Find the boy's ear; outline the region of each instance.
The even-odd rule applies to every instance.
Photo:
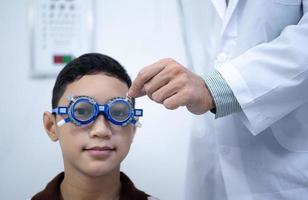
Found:
[[[49,112],[45,111],[47,112],[44,112],[43,117],[43,121],[45,130],[48,135],[52,141],[57,141],[58,139],[58,134],[57,136],[55,129],[56,131],[56,121],[54,115]]]

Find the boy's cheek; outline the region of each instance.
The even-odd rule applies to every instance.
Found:
[[[57,133],[60,140],[67,138],[70,138],[71,140],[75,139],[73,140],[77,139],[78,135],[80,135],[80,130],[76,129],[75,127],[70,124],[66,124],[60,127],[58,127],[58,129]]]

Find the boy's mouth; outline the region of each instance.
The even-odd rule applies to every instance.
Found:
[[[112,151],[116,149],[114,147],[104,146],[103,147],[97,146],[93,146],[95,147],[85,148],[84,149],[84,150],[88,150],[99,151]]]
[[[108,157],[110,155],[117,150],[116,149],[115,147],[107,146],[94,146],[92,147],[84,148],[83,150],[84,152],[88,152],[91,156],[96,157],[100,157],[100,158],[104,157]]]

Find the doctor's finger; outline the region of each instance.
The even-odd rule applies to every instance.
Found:
[[[157,62],[142,69],[138,74],[134,81],[133,81],[128,93],[129,96],[134,97],[141,96],[141,91],[145,84],[147,82],[150,80],[155,76],[161,71],[162,71],[167,64],[168,62],[168,60],[164,59]]]
[[[185,93],[179,92],[175,94],[168,98],[163,101],[163,105],[168,109],[173,110],[181,106],[185,106],[186,104],[186,98],[184,94]]]
[[[143,86],[133,98],[136,98],[144,96],[147,94],[144,87]],[[129,92],[128,95],[129,97],[133,97],[129,95]]]
[[[145,83],[144,87],[147,95],[150,96],[155,92],[166,85],[169,84],[170,81],[177,78],[175,73],[170,68],[168,64],[166,67],[155,76],[146,83]]]
[[[162,103],[168,98],[169,98],[174,95],[180,91],[183,85],[181,80],[172,80],[167,84],[160,88],[152,94],[151,99],[156,102],[158,103]]]

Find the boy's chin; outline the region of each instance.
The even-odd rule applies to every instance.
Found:
[[[96,178],[108,176],[112,176],[118,174],[120,172],[120,168],[118,167],[110,167],[112,166],[108,167],[108,166],[103,167],[99,166],[101,167],[96,167],[89,169],[85,170],[84,173],[88,176],[92,178]]]

